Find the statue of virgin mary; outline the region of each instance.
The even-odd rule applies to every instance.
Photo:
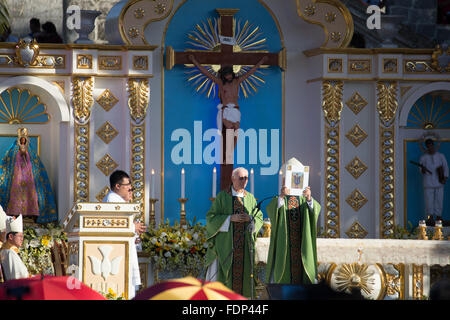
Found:
[[[23,215],[25,217],[36,217],[36,223],[46,223],[54,221],[58,219],[56,208],[55,200],[53,192],[51,188],[47,173],[38,155],[30,147],[30,142],[27,128],[18,128],[18,137],[7,151],[1,162],[0,169],[0,186],[1,206],[6,209],[7,214],[13,216]]]

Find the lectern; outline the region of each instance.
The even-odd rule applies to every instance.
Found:
[[[131,284],[131,269],[130,248],[135,245],[134,240],[134,230],[133,225],[134,215],[139,213],[140,204],[124,203],[76,203],[64,219],[63,224],[68,237],[69,265],[67,272],[95,290],[106,293],[111,289],[119,296],[123,294],[126,299],[135,296]]]

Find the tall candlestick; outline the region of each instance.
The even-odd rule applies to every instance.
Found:
[[[155,197],[155,173],[154,169],[152,169],[151,174],[151,198],[154,199]]]
[[[253,168],[251,168],[250,175],[250,193],[253,194],[254,194],[254,173]]]
[[[215,198],[216,196],[216,192],[217,178],[217,174],[216,169],[214,166],[213,172],[212,189],[212,197]]]
[[[185,197],[185,174],[184,167],[181,172],[181,198],[184,199]]]
[[[279,173],[279,179],[278,188],[278,192],[281,192],[282,184],[282,170],[280,170]]]

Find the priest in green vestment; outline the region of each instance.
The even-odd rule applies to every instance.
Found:
[[[206,281],[220,281],[235,292],[247,297],[252,297],[252,280],[251,264],[255,270],[254,262],[255,254],[255,243],[257,235],[263,223],[263,214],[257,207],[257,202],[253,195],[245,190],[248,180],[248,171],[244,168],[235,168],[232,174],[232,185],[229,189],[225,189],[218,193],[207,215],[207,231],[209,246],[206,255],[207,276]],[[253,256],[250,256],[250,246],[253,246]]]
[[[317,221],[321,207],[319,203],[312,198],[310,187],[306,187],[303,192],[303,196],[298,196],[288,195],[289,191],[288,187],[283,187],[279,197],[274,197],[271,202],[267,205],[266,210],[271,222],[271,231],[270,244],[266,268],[266,283],[293,284],[297,284],[302,285],[314,283],[317,276],[317,256],[316,245]]]

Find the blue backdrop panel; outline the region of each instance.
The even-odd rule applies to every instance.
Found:
[[[406,141],[406,164],[407,168],[406,173],[407,188],[406,192],[407,200],[407,209],[407,221],[409,221],[415,226],[418,224],[419,220],[426,219],[425,212],[425,207],[422,175],[419,168],[415,165],[411,164],[410,161],[418,162],[422,154],[418,141]],[[442,216],[444,220],[449,220],[450,216],[449,212],[450,208],[449,183],[447,181],[444,191],[444,203]],[[450,142],[441,142],[440,145],[439,152],[443,153],[448,161],[450,160]]]
[[[186,68],[177,64],[171,71],[165,70],[164,93],[164,217],[172,223],[179,219],[180,205],[177,200],[180,196],[181,169],[184,168],[186,173],[186,196],[189,200],[186,205],[187,219],[192,221],[194,217],[204,223],[207,212],[211,204],[209,198],[212,194],[212,177],[214,165],[217,169],[217,190],[219,191],[220,164],[205,164],[204,158],[200,159],[201,163],[194,163],[194,145],[203,151],[210,141],[202,141],[201,135],[208,129],[216,128],[216,120],[218,99],[209,99],[195,91],[194,87],[187,82]],[[257,164],[249,163],[249,149],[247,140],[245,163],[237,164],[235,156],[235,166],[244,166],[250,171],[253,167],[255,174],[255,196],[260,199],[278,193],[278,172],[282,158],[282,71],[277,67],[271,67],[263,70],[265,83],[259,88],[256,94],[244,100],[242,92],[239,103],[242,115],[241,128],[245,131],[253,128],[257,133]],[[190,0],[183,4],[174,15],[167,29],[164,46],[172,46],[175,51],[184,51],[190,46],[186,43],[188,33],[195,29],[195,25],[209,18],[218,17],[215,8],[240,8],[235,17],[259,27],[263,38],[267,38],[266,49],[270,52],[279,52],[282,48],[280,36],[275,22],[270,14],[258,0],[234,0]],[[179,144],[181,140],[171,141],[172,133],[178,129],[188,130],[191,140],[190,163],[173,163],[172,150]],[[269,156],[278,155],[278,159],[272,158],[275,168],[272,175],[261,175],[260,169],[270,167],[268,163],[262,163],[260,143],[267,147]],[[197,120],[201,122],[200,134],[194,133],[194,124]],[[260,140],[259,129],[267,130],[267,139]],[[272,149],[271,144],[272,134],[276,142]]]

